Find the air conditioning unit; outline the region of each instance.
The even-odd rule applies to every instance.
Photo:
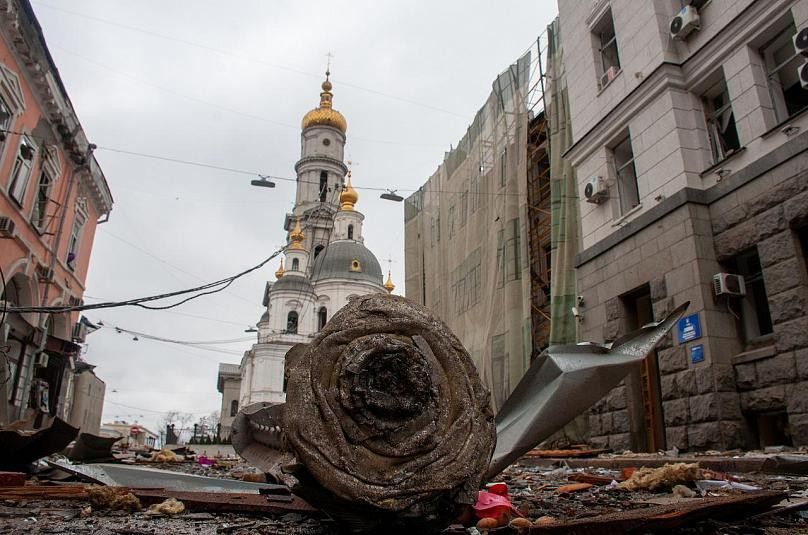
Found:
[[[802,65],[798,67],[797,72],[803,89],[808,89],[808,60],[802,64]]]
[[[73,340],[77,342],[82,343],[86,340],[87,332],[87,326],[83,323],[79,322],[74,325],[72,335]]]
[[[700,18],[697,9],[691,5],[687,5],[680,10],[670,23],[670,34],[673,39],[684,40],[692,31],[700,29]]]
[[[793,36],[793,40],[795,51],[799,54],[808,57],[808,27],[802,29]]]
[[[48,266],[43,264],[38,264],[35,271],[39,281],[42,282],[49,282],[53,281],[54,273],[53,269]]]
[[[593,176],[588,181],[584,189],[584,195],[587,201],[592,203],[599,204],[608,199],[608,186],[605,180],[600,176]]]
[[[729,296],[746,296],[746,290],[743,276],[735,274],[723,273],[718,273],[713,276],[713,282],[714,292],[716,296],[720,296],[724,295]]]
[[[0,237],[9,238],[13,238],[15,235],[16,226],[14,221],[8,217],[0,217]]]
[[[41,352],[36,356],[35,363],[35,367],[46,368],[49,362],[49,357],[47,353]]]
[[[600,81],[600,87],[603,88],[614,79],[618,72],[616,67],[612,66],[607,69],[601,76]]]

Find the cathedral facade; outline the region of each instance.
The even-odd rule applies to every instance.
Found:
[[[301,156],[295,166],[297,181],[296,197],[293,211],[285,216],[284,227],[288,233],[287,244],[274,282],[267,282],[263,300],[266,310],[258,323],[257,342],[245,353],[240,366],[241,381],[238,405],[242,407],[257,402],[285,402],[284,362],[287,351],[296,343],[308,343],[330,318],[352,298],[371,293],[392,292],[394,287],[389,275],[385,283],[379,262],[373,253],[365,247],[362,230],[364,216],[356,209],[358,194],[351,184],[350,172],[344,161],[347,126],[345,117],[332,107],[332,85],[327,74],[322,86],[319,106],[306,114],[302,121]]]

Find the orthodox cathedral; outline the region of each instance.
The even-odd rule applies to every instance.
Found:
[[[239,407],[258,402],[281,402],[285,401],[284,360],[286,352],[296,343],[308,343],[336,311],[354,297],[372,293],[391,292],[394,288],[389,272],[385,283],[379,261],[363,243],[362,228],[364,217],[356,208],[359,196],[351,184],[350,172],[344,161],[347,125],[345,117],[332,106],[332,85],[327,71],[318,106],[307,113],[302,119],[301,156],[295,166],[297,181],[296,197],[293,211],[285,217],[284,227],[288,234],[287,244],[274,282],[267,283],[263,299],[266,310],[258,323],[257,342],[245,353],[238,371],[231,365],[220,365],[219,390],[222,394],[222,428],[226,432]],[[237,391],[234,385],[239,378],[241,382]]]

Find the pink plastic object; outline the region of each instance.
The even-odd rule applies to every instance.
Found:
[[[213,459],[211,459],[204,455],[202,455],[198,457],[198,464],[205,466],[211,466],[215,464],[217,462]]]
[[[508,511],[522,517],[520,512],[512,505],[508,497],[485,491],[479,491],[478,495],[478,499],[474,506],[475,511],[477,518],[499,518],[503,512]]]

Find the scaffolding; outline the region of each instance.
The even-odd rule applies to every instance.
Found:
[[[484,381],[493,393],[494,406],[498,408],[527,369],[536,348],[542,349],[549,331],[549,286],[543,282],[549,276],[540,249],[549,239],[549,211],[533,213],[532,205],[543,206],[542,196],[549,198],[549,184],[543,171],[546,162],[546,133],[535,132],[535,125],[544,125],[544,68],[547,50],[546,33],[542,33],[531,47],[493,81],[491,92],[458,144],[445,153],[443,161],[423,186],[405,201],[405,249],[406,295],[428,307],[450,325],[471,355]],[[535,291],[547,296],[545,301],[534,300]],[[544,163],[540,163],[538,144],[543,146]],[[535,172],[531,169],[537,165],[543,169]]]

